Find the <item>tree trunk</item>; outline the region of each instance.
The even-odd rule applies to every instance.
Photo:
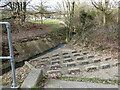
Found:
[[[43,14],[41,14],[41,24],[43,24]]]
[[[120,24],[120,0],[119,2],[118,13],[118,24]]]
[[[23,22],[25,22],[26,16],[26,2],[23,2]]]
[[[103,25],[107,24],[106,23],[106,15],[104,11],[103,13]]]

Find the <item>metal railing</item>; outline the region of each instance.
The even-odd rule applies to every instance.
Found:
[[[11,40],[10,27],[10,23],[6,22],[0,22],[0,25],[4,25],[2,24],[6,25],[8,37],[8,41],[9,47],[10,56],[4,57],[0,57],[0,59],[10,59],[11,61],[12,75],[13,79],[13,83],[11,87],[12,88],[17,88],[16,83],[15,71],[14,62],[14,58],[12,45]]]

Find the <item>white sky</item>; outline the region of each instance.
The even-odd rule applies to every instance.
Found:
[[[52,7],[50,8],[54,10],[54,8],[58,5],[57,2],[59,3],[63,3],[61,2],[65,0],[43,0],[43,2],[46,1],[46,5],[50,7]],[[32,0],[31,3],[32,4],[36,4],[34,5],[38,4],[40,4],[38,3],[42,0]],[[82,2],[86,2],[91,4],[91,0],[73,0],[76,1],[80,1],[82,4]],[[115,1],[120,1],[118,0],[114,0]],[[98,1],[100,0],[96,0],[94,1]],[[110,0],[110,1],[114,1],[112,0]],[[102,0],[102,1],[103,1],[104,0]]]
[[[61,2],[65,0],[43,0],[43,2],[46,1],[46,5],[52,7],[50,8],[55,9],[53,8],[57,6],[57,3],[63,3]],[[39,4],[40,0],[32,0],[31,3],[32,4],[37,5],[35,4]],[[76,0],[74,1],[78,1],[82,2],[86,1],[86,0]],[[87,0],[87,3],[88,1],[88,3],[92,1],[91,0]]]

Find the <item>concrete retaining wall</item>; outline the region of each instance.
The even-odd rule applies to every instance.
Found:
[[[42,38],[44,39],[35,40],[26,42],[18,43],[14,44],[13,47],[16,51],[16,52],[19,54],[15,56],[15,62],[19,62],[23,60],[29,59],[29,58],[34,56],[35,55],[39,54],[51,49],[52,48],[54,48],[62,43],[60,40],[53,40],[49,38],[45,39],[47,38]],[[2,65],[2,69],[4,69],[8,67],[10,67],[10,63],[6,63]]]

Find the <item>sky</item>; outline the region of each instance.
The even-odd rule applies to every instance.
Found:
[[[56,3],[63,3],[61,2],[65,0],[44,0],[42,1],[46,1],[46,5],[50,7],[52,8],[50,9],[53,9],[54,11],[54,9],[58,4]],[[32,4],[36,5],[37,4],[38,4],[40,0],[32,0],[31,3]],[[86,1],[86,0],[76,0],[74,1],[78,1],[82,2]],[[88,1],[88,3],[92,1],[91,0],[87,0],[87,3]]]
[[[56,3],[63,3],[61,2],[66,0],[44,0],[42,1],[46,1],[46,5],[52,8],[49,8],[53,10],[54,10],[54,9],[58,4]],[[35,5],[39,3],[41,0],[32,0],[31,3],[31,4]],[[81,3],[84,2],[88,2],[86,3],[91,4],[91,0],[73,0],[76,1],[80,1]],[[94,1],[98,1],[100,0],[96,0]],[[120,0],[116,0],[114,1],[118,1]],[[112,1],[114,0],[109,0]],[[103,1],[105,0],[101,0]]]

